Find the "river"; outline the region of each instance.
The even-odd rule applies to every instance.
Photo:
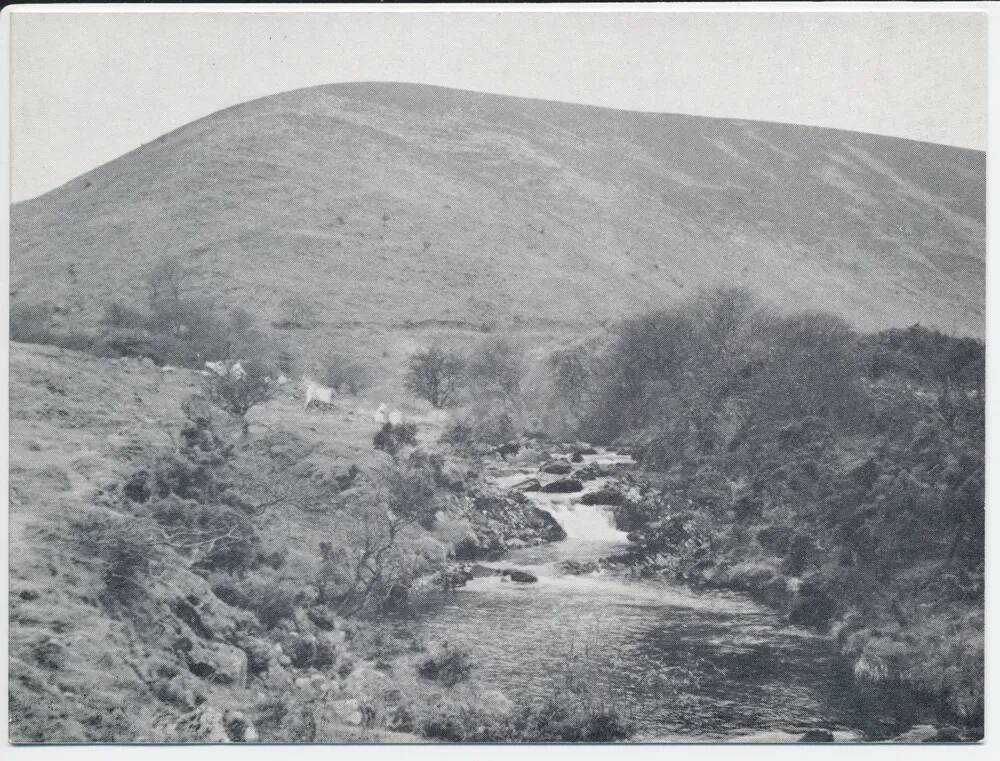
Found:
[[[791,741],[810,729],[829,729],[838,741],[858,740],[871,719],[857,704],[857,693],[829,639],[813,631],[789,625],[780,615],[738,594],[695,590],[661,579],[634,579],[613,573],[565,574],[559,567],[563,560],[595,560],[627,547],[627,537],[615,528],[609,508],[579,504],[581,495],[605,486],[606,478],[585,483],[585,492],[568,495],[529,493],[531,500],[554,516],[568,536],[561,542],[513,551],[503,561],[485,565],[526,570],[539,578],[536,584],[518,584],[493,576],[475,579],[459,590],[433,597],[421,612],[419,626],[426,635],[466,649],[476,667],[475,679],[520,701],[542,698],[582,682],[627,715],[637,726],[635,741]],[[530,467],[499,470],[493,480],[502,487],[529,477],[554,480]],[[604,452],[586,457],[584,464],[621,462],[623,455]]]

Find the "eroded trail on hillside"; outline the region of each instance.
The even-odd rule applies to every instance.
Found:
[[[528,493],[534,503],[554,516],[568,535],[564,541],[514,551],[501,561],[482,565],[520,570],[537,577],[537,583],[520,584],[499,576],[476,577],[462,589],[430,599],[419,617],[423,633],[467,649],[476,667],[476,679],[517,699],[540,699],[584,686],[631,719],[637,728],[635,740],[738,741],[789,741],[812,729],[830,730],[837,740],[861,739],[865,718],[856,704],[856,694],[828,639],[814,632],[787,624],[779,615],[737,594],[693,590],[662,579],[635,578],[609,572],[569,573],[563,563],[594,561],[627,548],[627,535],[616,529],[610,507],[580,504],[582,496],[605,487],[606,477],[585,482],[583,491],[570,494]],[[498,486],[507,487],[531,477],[545,484],[561,478],[535,469],[504,467],[491,478]],[[578,465],[607,465],[628,459],[610,452],[599,452]]]

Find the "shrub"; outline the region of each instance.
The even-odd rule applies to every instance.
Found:
[[[254,362],[240,363],[244,371],[241,375],[231,370],[223,376],[213,373],[206,378],[206,392],[209,399],[223,409],[243,419],[254,406],[270,400],[277,388],[263,366]]]
[[[298,294],[292,294],[282,299],[279,306],[282,316],[272,324],[276,327],[283,329],[299,329],[313,326],[319,310],[315,303]]]
[[[203,400],[195,400],[183,404],[188,419],[181,431],[180,444],[175,452],[151,459],[124,481],[121,491],[128,514],[127,525],[142,535],[146,549],[172,550],[194,570],[209,572],[217,570],[232,573],[256,566],[261,540],[254,520],[265,508],[253,501],[244,489],[249,474],[236,471],[233,462],[234,448],[224,440],[217,429],[211,407]]]
[[[148,316],[137,307],[122,301],[114,301],[105,304],[98,324],[107,331],[139,331],[143,330],[148,320]]]
[[[347,393],[355,395],[370,386],[370,376],[366,367],[358,362],[354,361],[342,354],[331,354],[325,362],[322,379],[324,384],[334,389],[339,393]]]
[[[430,349],[412,355],[408,363],[409,367],[405,380],[407,388],[416,395],[427,400],[436,408],[443,408],[455,402],[456,398],[464,383],[465,361],[460,355],[433,345]]]
[[[422,544],[416,527],[433,528],[436,513],[446,506],[436,484],[436,459],[419,452],[414,452],[368,474],[365,484],[352,491],[334,515],[336,530],[330,533],[329,541],[321,543],[321,567],[315,585],[319,592],[317,603],[331,606],[336,615],[345,617],[382,611],[389,607],[401,607],[405,602],[408,589],[417,576],[428,573],[444,560],[446,547],[433,542]]]
[[[19,342],[44,344],[49,342],[53,328],[53,321],[56,310],[54,306],[48,302],[34,303],[19,302],[11,305],[10,318],[10,339]]]
[[[411,423],[401,423],[395,426],[387,421],[373,438],[373,448],[384,451],[391,455],[395,455],[405,446],[413,446],[417,444],[416,436],[417,426]]]
[[[509,408],[517,407],[520,403],[521,384],[524,376],[523,354],[520,348],[502,337],[487,339],[468,360],[466,375],[474,397],[478,400],[496,399]]]
[[[471,672],[472,666],[466,653],[445,643],[438,652],[433,653],[420,664],[417,670],[419,675],[426,679],[439,682],[449,687],[453,686],[467,679]]]
[[[109,604],[130,605],[142,597],[156,552],[148,524],[133,518],[106,518],[92,517],[79,522],[76,527],[76,533],[87,556],[98,559],[103,565],[101,576],[104,587],[103,600]]]

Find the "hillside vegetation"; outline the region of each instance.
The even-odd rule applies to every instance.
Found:
[[[241,306],[266,325],[294,325],[303,300],[316,319],[292,338],[303,345],[360,325],[353,342],[378,347],[378,329],[477,329],[497,323],[575,327],[674,303],[706,286],[745,284],[782,308],[821,308],[844,317],[860,329],[878,329],[917,322],[964,334],[983,334],[984,154],[880,136],[798,126],[621,111],[404,84],[333,84],[271,96],[222,111],[180,128],[51,192],[12,207],[11,288],[14,302],[52,301],[67,324],[94,322],[103,303],[119,297],[135,301],[154,262],[173,255],[197,271],[194,287],[221,307]]]
[[[836,317],[819,312],[780,316],[742,290],[721,290],[679,306],[619,323],[606,341],[574,349],[578,367],[570,415],[575,431],[595,441],[627,443],[643,466],[644,477],[625,481],[612,497],[619,527],[630,532],[632,557],[616,559],[648,573],[662,573],[694,583],[738,589],[786,611],[790,622],[832,632],[873,702],[883,690],[891,701],[912,707],[913,715],[945,717],[976,727],[982,727],[984,622],[985,346],[975,339],[958,339],[918,326],[860,335]]]

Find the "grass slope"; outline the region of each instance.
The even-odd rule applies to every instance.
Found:
[[[150,265],[163,254],[179,254],[197,270],[196,287],[226,305],[240,304],[262,318],[277,319],[282,296],[301,293],[321,307],[321,321],[310,342],[356,327],[395,332],[409,321],[453,328],[500,320],[575,328],[674,301],[700,288],[721,283],[743,284],[786,308],[826,308],[867,329],[921,322],[952,332],[982,335],[984,302],[984,153],[887,137],[781,124],[630,112],[405,84],[357,83],[308,88],[248,102],[191,123],[12,210],[11,288],[14,299],[60,301],[83,323],[93,319],[102,300],[137,296]]]

